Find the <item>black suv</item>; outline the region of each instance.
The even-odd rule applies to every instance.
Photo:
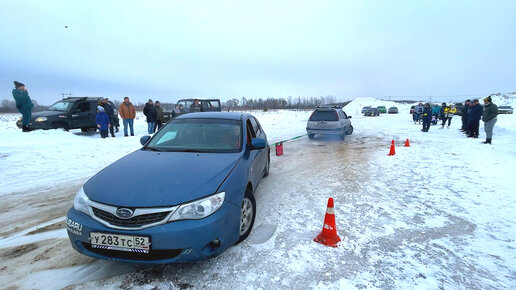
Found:
[[[196,99],[182,99],[177,102],[177,106],[179,107],[179,112],[175,112],[173,108],[165,108],[164,115],[165,122],[166,122],[175,117],[183,114],[190,113],[190,109]],[[201,106],[201,112],[221,112],[221,105],[219,99],[198,99]]]
[[[74,129],[81,129],[81,131],[85,132],[91,129],[96,130],[96,115],[99,98],[83,97],[69,97],[56,102],[45,111],[33,113],[29,126],[30,129],[56,129],[61,128],[65,130]],[[118,124],[118,114],[117,109],[113,103],[110,100],[109,103],[115,112],[114,116],[115,120],[113,120],[115,124]],[[21,129],[21,119],[19,119],[16,124]]]

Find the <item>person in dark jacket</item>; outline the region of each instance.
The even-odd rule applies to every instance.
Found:
[[[446,102],[443,102],[440,108],[439,113],[439,120],[443,120],[445,115],[445,108],[447,107]]]
[[[199,112],[203,111],[202,110],[202,108],[200,104],[199,99],[195,99],[193,104],[190,107],[190,113]]]
[[[493,103],[491,98],[490,96],[484,99],[484,109],[482,117],[482,121],[484,122],[484,127],[486,134],[486,140],[482,143],[487,144],[491,144],[492,140],[493,129],[496,122],[497,121],[498,109],[497,105]]]
[[[97,128],[99,129],[101,137],[104,138],[108,137],[108,130],[111,126],[108,115],[105,111],[103,107],[99,105],[97,108],[98,111],[96,115],[96,120]]]
[[[470,133],[468,137],[478,138],[479,132],[479,123],[483,113],[483,108],[479,103],[478,99],[475,99],[472,104],[471,108],[472,109],[468,111],[468,117],[470,129]]]
[[[163,108],[160,106],[160,102],[158,101],[155,102],[155,106],[157,113],[157,117],[155,129],[154,131],[158,130],[163,126],[164,120]]]
[[[462,115],[461,118],[462,122],[462,126],[461,131],[469,135],[469,128],[468,113],[468,109],[470,106],[470,101],[469,99],[465,101],[464,106],[461,110]]]
[[[108,115],[110,124],[109,131],[112,137],[115,137],[114,131],[115,123],[114,125],[115,114],[114,110],[106,99],[102,98],[100,99],[99,100],[99,105],[103,107],[107,115]]]
[[[14,81],[15,89],[12,90],[12,94],[15,101],[17,110],[22,114],[22,131],[27,132],[31,131],[28,127],[30,123],[32,113],[32,109],[34,106],[29,96],[24,84],[16,81]]]
[[[422,131],[424,132],[428,132],[432,118],[432,110],[429,104],[430,103],[425,103],[422,115],[423,123],[423,127]]]
[[[153,104],[153,102],[150,98],[147,103],[145,105],[143,112],[146,117],[146,120],[148,124],[148,134],[153,134],[157,119],[157,112],[156,108]]]

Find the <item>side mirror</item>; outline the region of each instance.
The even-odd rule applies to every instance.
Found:
[[[261,138],[253,138],[251,141],[251,150],[253,150],[264,149],[266,146],[265,140]]]
[[[352,118],[352,116],[348,116],[348,119]]]
[[[145,145],[147,142],[151,137],[149,136],[144,136],[140,138],[140,141],[141,145]]]

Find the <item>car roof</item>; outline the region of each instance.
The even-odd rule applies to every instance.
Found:
[[[247,117],[247,116],[251,116],[250,114],[239,112],[198,112],[196,113],[190,113],[181,115],[176,118],[177,119],[222,119],[237,120],[241,120]]]

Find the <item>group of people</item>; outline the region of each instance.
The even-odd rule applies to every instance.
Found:
[[[462,126],[460,130],[465,133],[467,137],[472,138],[478,138],[479,134],[479,125],[481,119],[484,123],[484,129],[486,133],[486,140],[482,143],[487,144],[491,144],[492,142],[493,129],[496,122],[497,121],[498,109],[497,105],[493,103],[490,96],[484,99],[484,106],[481,106],[478,99],[470,100],[466,100],[462,109]]]
[[[100,98],[98,102],[96,118],[96,124],[102,138],[109,137],[108,130],[112,137],[115,137],[115,127],[117,133],[119,125],[117,119],[115,115],[115,111],[109,103],[109,99]]]
[[[423,124],[422,132],[428,132],[431,123],[435,125],[438,123],[438,119],[442,121],[441,128],[445,128],[446,122],[448,123],[447,127],[450,127],[452,119],[457,110],[454,104],[447,105],[444,101],[441,107],[437,106],[432,108],[428,102],[424,104],[420,103],[413,108],[412,112],[414,124]]]
[[[163,109],[161,106],[159,101],[156,101],[154,105],[153,102],[150,98],[147,103],[146,103],[144,107],[143,112],[146,117],[146,119],[148,126],[148,134],[152,134],[157,130],[158,130],[162,127],[165,120],[164,119]]]
[[[498,109],[497,105],[493,103],[491,97],[486,97],[484,100],[484,106],[481,106],[478,99],[472,100],[466,100],[461,110],[462,116],[462,126],[460,130],[465,133],[467,137],[474,138],[478,138],[479,134],[479,124],[481,119],[484,123],[484,127],[486,134],[486,140],[482,143],[487,144],[491,144],[494,125],[497,121]],[[447,105],[443,102],[438,113],[431,108],[429,103],[419,103],[413,110],[413,118],[414,124],[423,122],[422,123],[423,128],[420,130],[427,133],[432,123],[437,124],[437,119],[442,120],[441,127],[442,129],[448,122],[447,126],[450,127],[453,116],[457,111],[456,107],[453,104]]]

